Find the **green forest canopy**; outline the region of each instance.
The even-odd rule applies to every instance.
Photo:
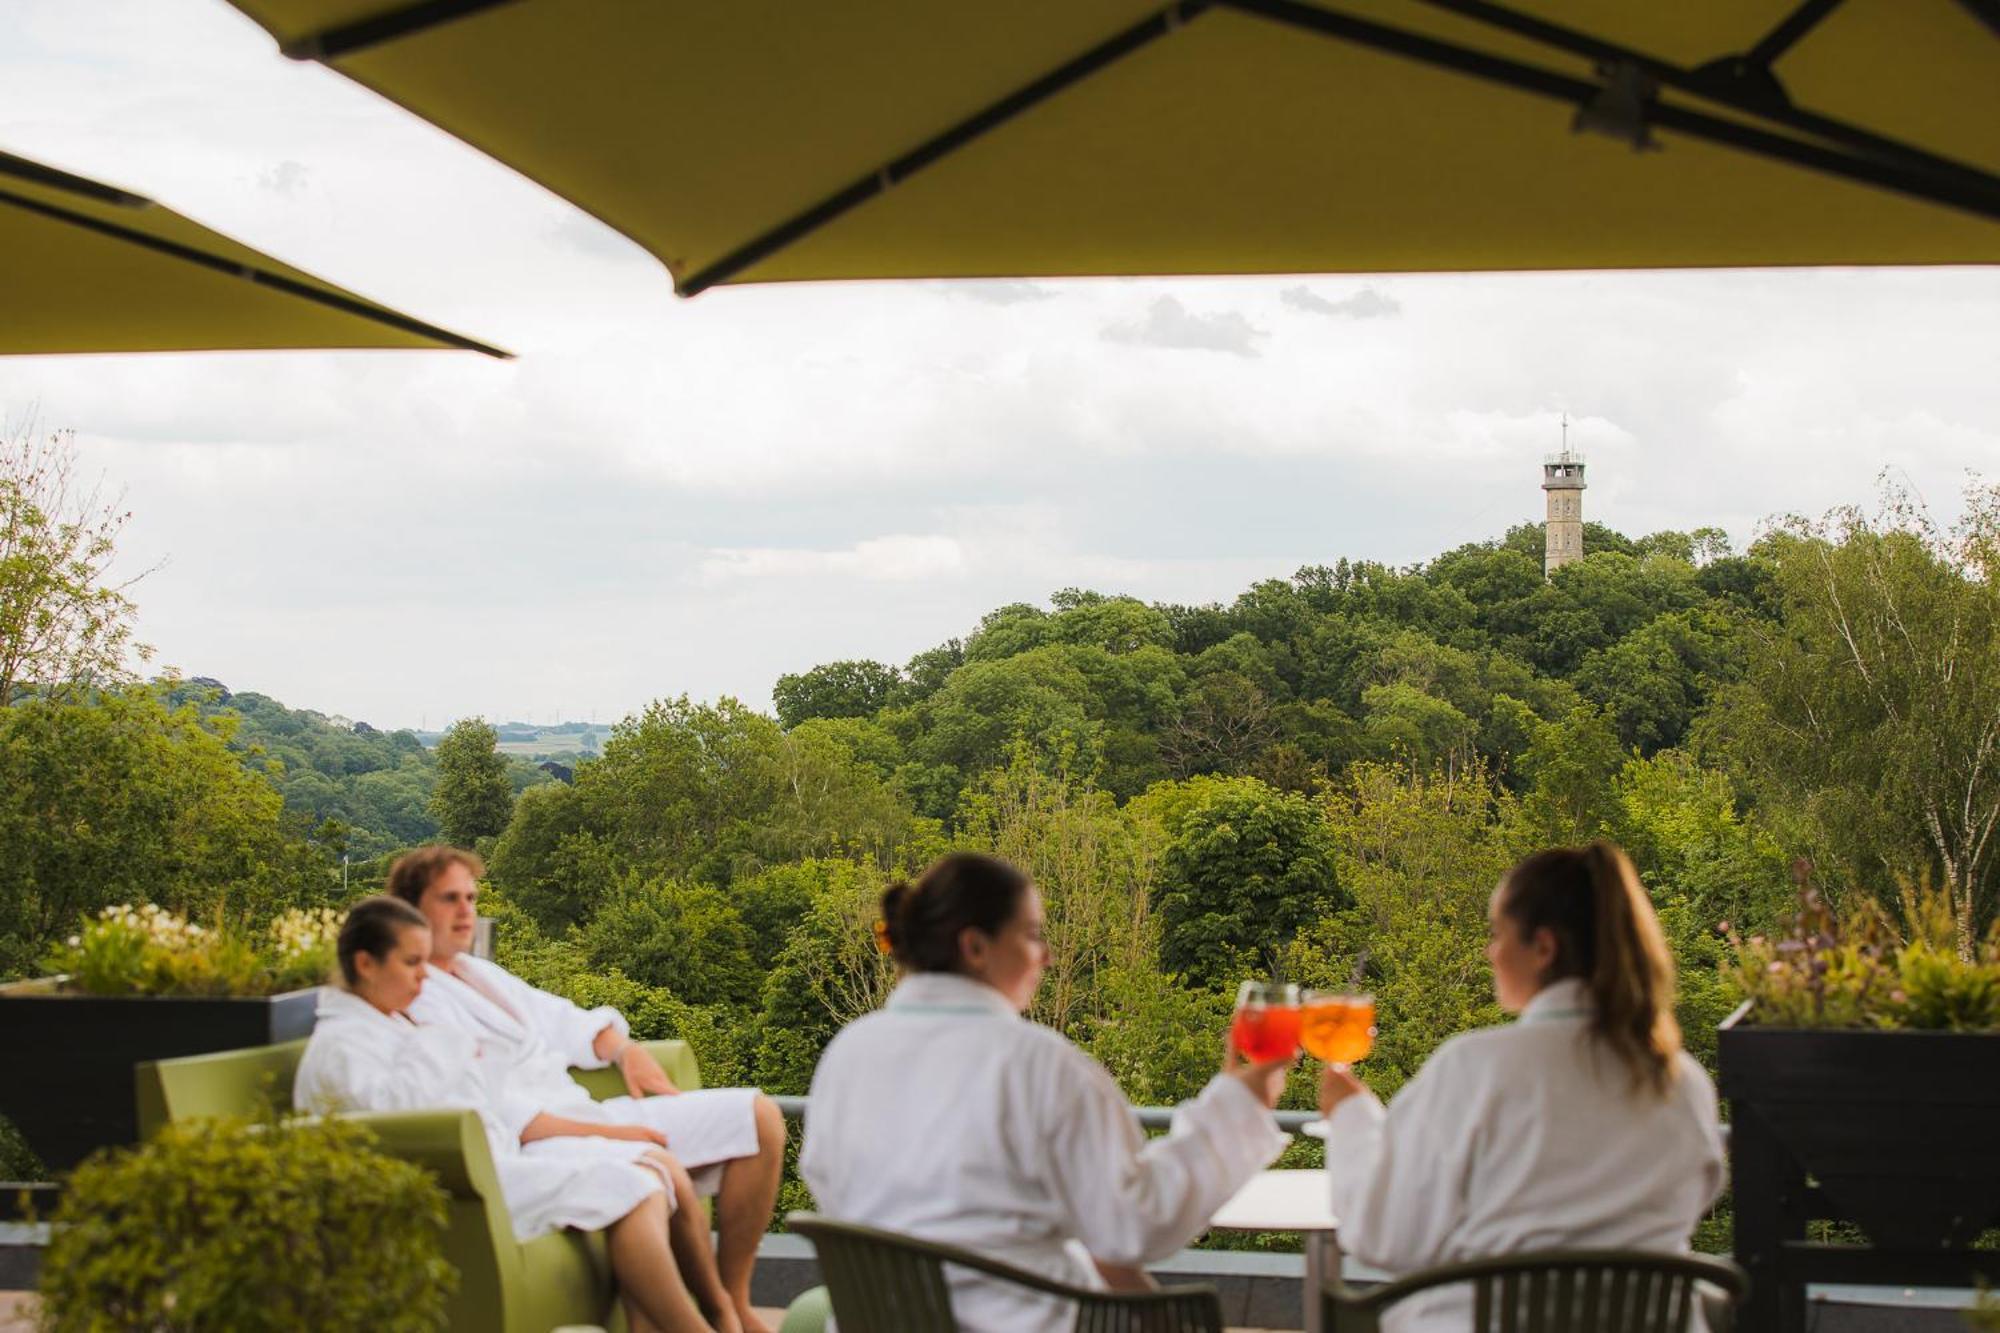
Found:
[[[990,848],[1030,866],[1049,901],[1053,964],[1038,1013],[1093,1051],[1141,1103],[1187,1096],[1212,1069],[1235,978],[1274,970],[1307,984],[1343,985],[1363,952],[1383,1031],[1371,1078],[1389,1092],[1447,1035],[1495,1018],[1482,959],[1485,899],[1504,866],[1532,847],[1609,835],[1632,849],[1682,964],[1682,1019],[1699,1054],[1733,1001],[1717,972],[1720,921],[1755,930],[1788,910],[1790,860],[1809,856],[1831,893],[1893,898],[1900,881],[1947,885],[1969,936],[1994,916],[2000,776],[2000,654],[1994,493],[1974,487],[1961,526],[1939,533],[1908,508],[1782,523],[1740,555],[1712,530],[1631,538],[1590,524],[1585,559],[1544,578],[1538,524],[1401,569],[1345,560],[1254,585],[1228,605],[1165,605],[1074,589],[990,612],[971,632],[903,663],[834,662],[781,677],[771,716],[732,700],[660,699],[629,718],[563,782],[495,752],[494,729],[473,721],[435,754],[410,735],[335,724],[260,696],[174,682],[81,700],[26,698],[0,714],[0,969],[32,972],[51,941],[105,902],[147,898],[196,911],[262,912],[340,897],[340,854],[357,856],[355,892],[374,887],[386,855],[450,825],[487,855],[504,960],[554,989],[627,1009],[640,1032],[694,1041],[710,1079],[799,1093],[837,1025],[877,1004],[891,981],[870,930],[880,889],[951,845]],[[85,827],[52,812],[90,807]]]

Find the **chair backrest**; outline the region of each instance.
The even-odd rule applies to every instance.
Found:
[[[164,1124],[193,1118],[255,1114],[266,1106],[281,1112],[290,1109],[294,1075],[306,1043],[302,1040],[142,1063],[135,1070],[139,1132],[148,1138]]]
[[[1076,1303],[1075,1333],[1222,1333],[1221,1306],[1215,1288],[1194,1286],[1118,1295],[1052,1281],[960,1248],[805,1213],[789,1215],[787,1228],[812,1240],[836,1320],[844,1330],[908,1333],[957,1333],[944,1266],[972,1269],[990,1277]]]
[[[1573,1250],[1540,1252],[1490,1258],[1423,1270],[1354,1298],[1330,1289],[1326,1296],[1328,1326],[1339,1333],[1374,1328],[1382,1310],[1420,1292],[1461,1285],[1470,1288],[1473,1310],[1471,1333],[1687,1333],[1692,1313],[1705,1304],[1705,1288],[1732,1303],[1747,1290],[1748,1278],[1733,1263],[1704,1256],[1636,1251]]]

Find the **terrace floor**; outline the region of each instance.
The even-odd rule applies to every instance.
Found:
[[[32,1293],[0,1292],[0,1333],[36,1333],[34,1314],[35,1300]],[[771,1326],[776,1327],[782,1320],[783,1310],[763,1309],[759,1312]],[[1280,1333],[1275,1330],[1242,1329],[1230,1333]]]

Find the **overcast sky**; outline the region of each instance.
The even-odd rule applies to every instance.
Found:
[[[1950,515],[1968,469],[2000,473],[2000,272],[1986,270],[848,285],[720,290],[683,302],[648,255],[552,196],[326,70],[290,62],[222,0],[8,0],[0,62],[0,147],[128,187],[365,295],[519,353],[509,364],[462,353],[311,353],[0,359],[0,417],[75,429],[87,463],[128,494],[130,564],[167,563],[140,586],[140,632],[167,665],[379,725],[439,725],[453,717],[614,720],[656,696],[733,694],[765,709],[777,675],[852,655],[895,661],[969,629],[986,609],[1074,585],[1167,600],[1227,599],[1252,581],[1346,555],[1406,564],[1540,516],[1539,465],[1566,411],[1591,464],[1586,514],[1630,533],[1717,523],[1744,541],[1766,515],[1869,500],[1887,467]]]

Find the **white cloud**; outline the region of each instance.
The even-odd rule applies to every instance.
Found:
[[[131,187],[346,286],[521,353],[511,364],[460,354],[346,353],[0,359],[0,415],[77,427],[86,461],[129,495],[128,565],[173,562],[139,587],[140,633],[169,662],[303,705],[390,725],[457,715],[615,717],[659,694],[736,695],[762,705],[775,676],[843,656],[897,660],[966,630],[989,608],[1075,584],[1169,600],[1228,598],[1254,580],[1345,555],[1408,563],[1538,516],[1540,456],[1558,442],[1563,412],[1592,461],[1589,514],[1628,532],[1718,522],[1742,540],[1765,514],[1870,500],[1879,470],[1896,466],[1949,518],[1966,468],[2000,472],[2000,271],[1603,274],[1497,276],[844,284],[722,289],[682,302],[651,258],[559,200],[328,71],[283,60],[262,32],[214,0],[15,0],[0,65],[0,146]]]
[[[1109,341],[1174,349],[1221,351],[1248,358],[1258,356],[1258,340],[1269,336],[1237,311],[1219,311],[1203,314],[1192,313],[1175,296],[1161,295],[1148,306],[1143,319],[1121,321],[1105,327],[1103,335]]]
[[[700,581],[713,584],[742,579],[800,579],[833,576],[883,582],[905,582],[952,577],[964,569],[964,554],[957,540],[939,535],[893,535],[865,540],[845,549],[825,550],[774,548],[717,548],[704,553],[695,570]]]
[[[1358,319],[1369,319],[1393,315],[1400,312],[1401,304],[1370,287],[1338,300],[1325,298],[1303,285],[1285,288],[1280,294],[1281,303],[1293,308],[1321,315]]]

